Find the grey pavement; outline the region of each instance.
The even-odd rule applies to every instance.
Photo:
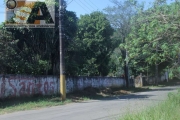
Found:
[[[65,105],[53,107],[45,108],[37,110],[21,111],[3,115],[0,115],[0,120],[116,120],[117,118],[129,113],[136,112],[137,112],[146,108],[149,106],[157,105],[159,102],[163,101],[167,98],[167,94],[170,92],[176,92],[178,87],[179,89],[180,87],[180,86],[175,86],[171,87],[166,87],[158,89],[156,89],[152,91],[135,93],[130,95],[121,96],[98,100],[91,100],[79,103],[73,103]]]

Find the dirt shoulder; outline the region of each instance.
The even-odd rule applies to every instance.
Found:
[[[82,101],[84,99],[82,98],[97,99],[102,99],[104,98],[117,96],[126,95],[138,92],[152,91],[152,90],[165,87],[170,86],[180,85],[180,80],[176,79],[172,80],[167,81],[169,82],[162,82],[157,85],[152,84],[150,85],[145,86],[138,88],[132,87],[128,88],[124,87],[114,87],[100,88],[88,87],[80,91],[76,91],[72,93],[68,94],[67,95],[68,98],[72,99],[73,103],[74,102]]]

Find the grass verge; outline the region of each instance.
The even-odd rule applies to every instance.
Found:
[[[74,102],[79,102],[88,100],[93,99],[97,99],[99,100],[104,98],[116,96],[129,94],[133,92],[137,92],[146,90],[148,89],[134,88],[129,89],[120,87],[116,88],[101,88],[101,89],[90,87],[88,87],[83,90],[79,91],[72,92],[74,93],[67,94],[67,98],[65,101],[61,101],[60,96],[57,95],[53,96],[40,96],[38,95],[30,97],[11,98],[2,100],[0,100],[0,114],[13,113],[11,112],[20,111],[36,109],[39,109],[47,107],[56,106],[62,105]]]
[[[13,112],[18,111],[22,111],[26,110],[37,109],[47,107],[56,106],[66,104],[72,102],[72,100],[70,99],[65,100],[67,101],[62,101],[61,102],[60,97],[56,96],[37,96],[35,97],[26,97],[6,99],[0,101],[0,114],[4,114]]]
[[[30,110],[34,109],[38,109],[47,107],[56,106],[62,105],[74,102],[79,102],[92,99],[101,99],[109,97],[119,96],[121,95],[125,95],[137,92],[149,91],[153,89],[154,88],[158,88],[156,87],[158,86],[144,86],[146,87],[138,88],[131,88],[121,87],[103,88],[100,89],[96,88],[88,87],[83,90],[79,91],[76,91],[70,94],[67,94],[67,98],[65,101],[61,101],[60,96],[41,96],[27,97],[15,98],[0,100],[0,114],[4,114],[13,112],[18,111]],[[158,87],[163,87],[165,85],[159,85]],[[176,84],[173,81],[172,85]]]
[[[177,93],[169,93],[168,95],[168,99],[161,103],[156,106],[148,108],[145,110],[139,113],[130,114],[126,114],[124,117],[119,119],[120,120],[179,120],[180,118],[180,91],[179,89]]]

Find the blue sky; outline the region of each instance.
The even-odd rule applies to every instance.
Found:
[[[81,15],[88,14],[92,12],[97,10],[101,11],[105,8],[109,6],[113,6],[114,5],[111,1],[110,3],[110,0],[68,0],[66,1],[70,3],[69,4],[67,8],[68,10],[75,11],[77,16],[79,17]],[[147,3],[152,1],[154,0],[139,0],[137,1],[142,2],[146,1]],[[118,0],[121,1],[125,1],[123,0]]]
[[[68,10],[76,12],[77,17],[79,17],[81,15],[88,14],[94,11],[98,11],[96,10],[102,11],[105,7],[109,6],[113,6],[113,4],[109,1],[111,0],[66,0],[68,4],[67,9]],[[5,3],[3,1],[5,0],[0,0],[0,22],[4,22],[5,18]],[[146,7],[148,7],[150,2],[152,2],[155,0],[137,0],[140,2],[146,2]],[[170,2],[175,0],[168,0]],[[120,0],[118,1],[122,1],[124,0]]]

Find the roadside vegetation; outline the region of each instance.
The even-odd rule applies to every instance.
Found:
[[[104,11],[95,11],[89,14],[82,15],[78,18],[74,11],[65,10],[64,19],[64,34],[63,38],[65,43],[65,50],[66,72],[67,76],[104,76],[119,77],[125,75],[124,77],[127,78],[127,74],[136,76],[135,77],[141,73],[144,75],[152,76],[156,76],[156,81],[165,71],[169,71],[169,76],[173,78],[174,76],[179,75],[180,67],[179,68],[180,61],[179,48],[180,44],[179,39],[179,13],[180,1],[178,0],[170,3],[166,0],[156,0],[147,8],[142,4],[135,0],[112,0],[113,6],[104,8]],[[58,28],[47,28],[49,29],[39,28],[35,29],[31,28],[17,28],[13,29],[4,27],[4,23],[0,23],[0,59],[1,63],[0,72],[6,74],[20,74],[43,75],[59,75],[59,35]],[[129,68],[129,70],[125,69]]]
[[[146,8],[135,0],[112,0],[113,6],[105,8],[103,12],[95,11],[89,14],[83,15],[78,18],[74,11],[65,10],[64,21],[64,32],[63,37],[65,45],[66,76],[106,76],[117,77],[124,76],[126,79],[128,74],[136,76],[141,73],[150,77],[152,76],[156,76],[156,85],[159,83],[158,79],[164,72],[169,71],[169,77],[175,77],[179,78],[180,68],[180,35],[180,16],[179,12],[180,4],[179,0],[169,3],[165,0],[155,0],[149,8]],[[59,75],[59,34],[58,27],[50,29],[39,28],[35,29],[18,28],[12,29],[4,27],[4,23],[0,23],[0,74],[20,74],[43,75]],[[78,102],[90,99],[97,99],[119,95],[129,94],[135,92],[150,90],[155,86],[149,86],[141,88],[120,88],[105,88],[103,89],[87,88],[83,91],[77,91],[72,94],[69,94],[66,101],[61,101],[59,96],[39,96],[0,100],[0,114],[24,110],[37,109],[41,108],[61,105],[73,102]],[[166,120],[177,120],[172,117],[180,117],[179,112],[179,100],[180,91],[176,94],[170,94],[168,100],[156,107],[135,115],[127,115],[124,120],[134,120],[148,119],[157,120],[161,119]],[[128,78],[126,81],[128,86]]]
[[[72,103],[74,99],[68,98],[64,101],[63,101],[59,98],[61,97],[57,95],[55,96],[41,96],[25,97],[18,98],[10,99],[12,98],[8,99],[5,99],[0,101],[0,114],[4,114],[20,111],[31,110],[35,109],[39,109],[49,107],[63,105],[70,103]],[[80,100],[88,100],[88,98],[82,97],[77,98]]]
[[[68,99],[64,102],[63,103],[60,99],[59,100],[57,96],[53,97],[55,96],[51,96],[45,97],[42,96],[38,97],[29,97],[19,98],[9,99],[1,100],[0,103],[0,114],[4,114],[18,111],[22,111],[26,110],[37,109],[45,107],[49,107],[53,106],[62,105],[70,102],[72,101]]]
[[[119,119],[120,120],[179,120],[180,116],[180,88],[177,93],[169,93],[168,95],[168,99],[163,102],[162,102],[156,106],[148,108],[146,110],[139,113],[130,114],[126,114],[124,117]]]
[[[153,85],[145,86],[141,88],[132,88],[120,87],[102,88],[100,89],[96,88],[88,87],[81,91],[76,91],[72,93],[67,94],[67,99],[64,101],[62,101],[59,95],[44,96],[36,95],[29,97],[13,98],[7,98],[3,100],[0,100],[0,114],[12,113],[13,112],[29,110],[46,108],[47,107],[58,106],[73,103],[85,101],[94,99],[95,100],[100,100],[106,98],[118,96],[122,95],[126,95],[138,92],[149,91],[167,86],[173,86],[179,84],[179,80],[172,80],[167,83],[165,82],[160,83],[158,86]],[[180,95],[180,92],[178,92],[178,95]],[[128,119],[126,118],[128,120],[130,119],[128,117]]]
[[[60,96],[59,95],[49,96],[43,96],[37,95],[29,97],[13,98],[8,98],[1,100],[0,101],[0,114],[13,113],[11,112],[30,110],[35,109],[39,109],[47,107],[58,106],[73,103],[85,101],[93,99],[100,100],[105,98],[117,96],[130,94],[136,92],[151,90],[147,87],[141,88],[130,88],[128,89],[123,87],[119,88],[102,88],[100,89],[96,88],[88,87],[81,91],[76,91],[67,95],[67,99],[64,101],[62,101]]]

